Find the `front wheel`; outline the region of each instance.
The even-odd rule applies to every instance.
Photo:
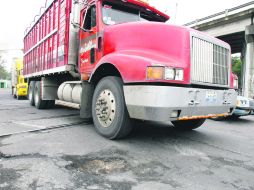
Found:
[[[100,81],[96,87],[93,97],[92,104],[92,114],[95,127],[96,131],[103,136],[109,139],[118,139],[122,138],[126,136],[131,132],[132,128],[131,122],[125,103],[123,89],[123,84],[122,80],[118,77],[105,77]]]
[[[176,129],[185,130],[192,130],[198,128],[203,125],[206,119],[196,119],[198,120],[194,120],[178,121],[172,121],[172,123]]]

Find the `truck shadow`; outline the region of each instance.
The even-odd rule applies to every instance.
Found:
[[[202,140],[206,140],[214,138],[208,135],[203,131],[199,131],[199,129],[190,131],[184,131],[175,129],[171,123],[149,122],[142,122],[138,121],[135,125],[132,132],[127,139],[130,140],[137,140],[141,141],[146,140],[156,140],[161,141],[165,140],[176,139],[181,140],[179,139],[193,138],[197,138],[202,141]],[[206,127],[204,124],[204,128]]]
[[[252,123],[253,123],[252,117],[244,117],[237,120],[230,120],[226,119],[222,121],[208,121],[199,128],[195,130],[188,131],[184,131],[175,129],[171,123],[152,122],[144,121],[146,122],[137,121],[131,134],[126,139],[130,140],[141,141],[149,141],[154,140],[158,141],[179,140],[185,144],[185,139],[188,144],[188,140],[199,142],[204,142],[223,141],[222,136],[218,136],[217,130],[214,131],[212,126],[219,126],[232,129],[232,127],[238,129],[243,127],[248,128],[253,127]]]

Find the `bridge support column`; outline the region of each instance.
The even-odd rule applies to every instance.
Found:
[[[245,60],[243,76],[243,88],[244,90],[243,95],[247,97],[252,98],[254,97],[254,25],[250,25],[246,27],[245,32],[246,47],[245,56]]]

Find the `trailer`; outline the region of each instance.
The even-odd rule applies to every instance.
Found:
[[[188,130],[200,127],[207,118],[230,115],[234,110],[236,103],[235,81],[231,71],[231,54],[230,46],[225,42],[189,28],[167,24],[165,23],[170,17],[151,6],[147,3],[140,0],[86,0],[81,1],[71,0],[54,0],[45,10],[34,24],[26,32],[24,39],[24,74],[29,84],[29,103],[39,109],[53,108],[56,100],[71,104],[79,105],[81,118],[93,121],[97,132],[106,138],[113,139],[123,138],[130,133],[135,120],[145,120],[171,122],[177,128]]]

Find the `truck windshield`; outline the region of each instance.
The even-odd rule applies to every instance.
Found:
[[[132,5],[128,3],[119,1],[119,3],[113,3],[109,1],[104,1],[102,10],[103,22],[108,25],[112,25],[117,24],[129,22],[146,21],[164,22],[164,18],[161,16],[151,11],[144,8],[143,7],[144,11],[139,7]]]

